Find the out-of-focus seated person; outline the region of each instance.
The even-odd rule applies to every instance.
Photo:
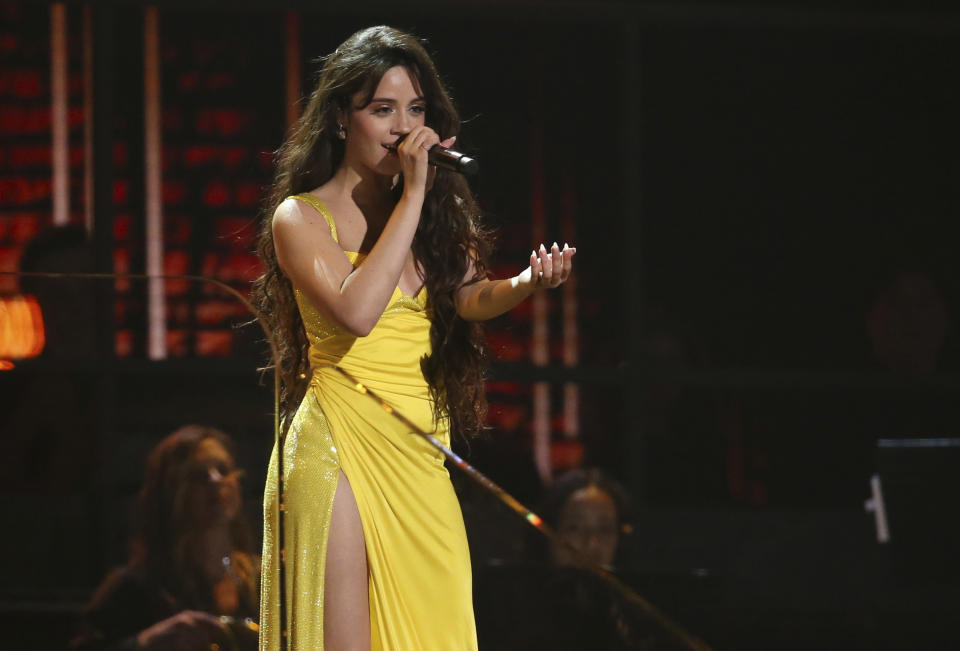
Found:
[[[529,562],[522,564],[494,564],[482,569],[477,584],[477,620],[481,648],[493,648],[503,651],[537,648],[565,651],[584,649],[622,650],[640,648],[661,649],[653,641],[650,626],[602,579],[584,568],[564,545],[550,543],[530,528]],[[575,469],[557,478],[544,496],[539,513],[558,535],[589,560],[608,569],[615,568],[622,532],[629,530],[628,498],[621,485],[598,469]]]
[[[543,515],[563,539],[592,562],[608,569],[614,567],[621,533],[631,529],[626,520],[627,500],[625,491],[618,483],[597,469],[575,469],[556,479],[546,498]],[[551,556],[555,564],[562,566],[577,565],[569,551],[561,545],[552,545]]]
[[[256,649],[257,629],[259,559],[252,553],[253,543],[242,509],[242,494],[229,437],[217,429],[189,424],[166,437],[150,452],[138,505],[138,520],[127,565],[111,572],[96,591],[83,616],[83,628],[71,648],[86,650],[165,650]]]

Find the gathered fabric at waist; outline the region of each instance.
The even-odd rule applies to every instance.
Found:
[[[350,379],[331,364],[327,363],[313,368],[309,391],[313,392],[321,408],[333,400],[341,411],[346,410],[356,415],[355,421],[394,439],[395,444],[402,447],[412,447],[429,456],[436,457],[442,462],[443,455],[394,415],[385,410],[377,399],[360,391]],[[435,420],[434,405],[427,384],[418,372],[419,381],[414,377],[401,378],[386,376],[377,369],[371,369],[368,365],[351,363],[351,359],[345,358],[338,365],[377,396],[419,428],[437,437],[445,446],[449,446],[450,440],[447,419],[442,419],[438,428]]]

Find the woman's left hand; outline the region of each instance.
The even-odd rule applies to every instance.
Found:
[[[561,249],[555,242],[549,250],[541,244],[538,251],[533,251],[530,256],[530,265],[519,274],[508,279],[497,280],[477,279],[473,265],[468,263],[468,272],[457,294],[457,309],[459,316],[469,321],[480,321],[490,319],[505,313],[527,298],[535,289],[557,287],[569,278],[573,268],[573,258],[577,250],[565,244]]]
[[[521,282],[527,281],[532,289],[543,287],[548,288],[557,287],[568,279],[573,270],[573,258],[577,249],[564,244],[562,250],[555,241],[549,251],[542,243],[538,249],[532,252],[530,257],[529,278],[523,278],[527,273],[521,274]]]

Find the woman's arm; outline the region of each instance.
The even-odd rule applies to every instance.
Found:
[[[507,279],[495,280],[482,280],[470,283],[468,279],[457,292],[457,311],[460,317],[466,320],[475,321],[491,319],[508,311],[530,296],[535,289],[555,287],[566,281],[572,271],[572,262],[576,249],[565,244],[562,250],[555,242],[549,252],[542,243],[538,251],[531,252],[530,266],[516,276]],[[474,265],[470,263],[466,277],[471,280],[475,274]]]
[[[435,133],[427,127],[416,127],[398,148],[405,180],[403,195],[397,203],[376,243],[361,265],[354,268],[328,230],[315,224],[321,217],[312,211],[305,211],[298,200],[289,199],[280,204],[273,218],[272,226],[278,263],[294,285],[326,319],[357,336],[367,336],[383,313],[396,287],[406,262],[417,227],[424,199],[427,174],[427,149],[439,141]]]
[[[294,285],[328,321],[358,336],[366,336],[379,318],[393,293],[403,269],[418,222],[422,198],[408,197],[406,192],[395,208],[376,244],[362,263],[355,269],[324,223],[318,228],[315,222],[324,220],[320,215],[303,209],[298,200],[288,199],[279,206],[273,218],[274,243],[279,265]]]

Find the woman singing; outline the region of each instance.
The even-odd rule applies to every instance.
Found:
[[[485,410],[483,393],[484,349],[478,322],[507,312],[538,288],[558,286],[570,275],[575,248],[541,245],[520,275],[503,281],[487,279],[488,238],[478,224],[479,210],[466,182],[459,174],[428,165],[428,149],[453,144],[461,121],[428,54],[416,38],[388,27],[372,27],[354,34],[327,58],[304,113],[280,151],[269,220],[263,226],[258,248],[266,270],[255,285],[256,298],[278,337],[284,446],[286,609],[291,649],[350,649],[443,650],[476,648],[469,555],[461,513],[441,454],[353,386],[334,366],[342,367],[417,424],[448,444],[451,432],[466,437],[481,428]],[[275,449],[267,480],[261,609],[262,649],[280,649],[279,560],[276,555],[277,453]]]

